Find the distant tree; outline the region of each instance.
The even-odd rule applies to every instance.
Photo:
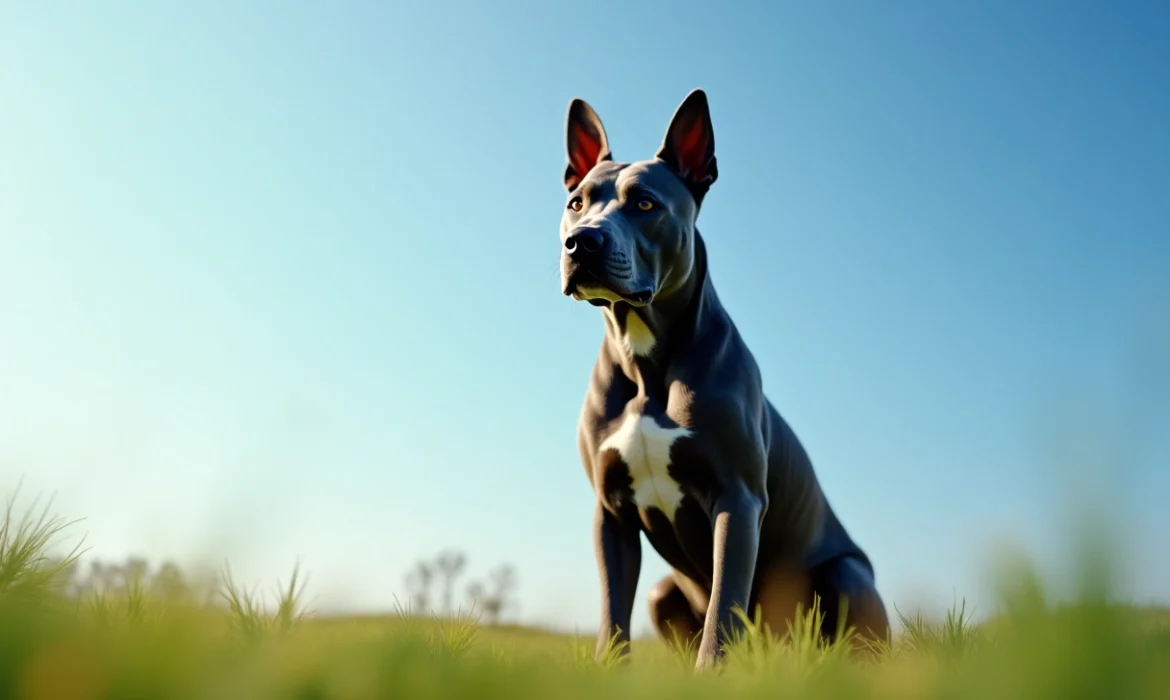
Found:
[[[477,581],[472,583],[468,587],[468,594],[471,599],[473,608],[479,615],[482,621],[491,624],[498,624],[503,608],[503,601],[498,597],[487,592],[483,583]]]
[[[86,592],[101,593],[106,589],[109,572],[110,567],[99,560],[95,560],[90,562],[90,571],[89,576],[86,582]]]
[[[471,602],[471,608],[490,620],[490,616],[487,610],[485,590],[483,583],[477,580],[474,580],[467,585],[467,595]]]
[[[146,585],[150,582],[148,578],[150,573],[149,563],[144,559],[136,557],[131,557],[125,562],[121,568],[122,585],[125,587],[132,585]]]
[[[515,568],[508,564],[502,564],[488,574],[488,584],[477,581],[473,581],[468,587],[468,594],[472,601],[472,605],[481,615],[484,621],[494,624],[499,622],[503,612],[514,605],[511,599],[516,587]]]
[[[517,587],[517,580],[514,566],[505,563],[500,565],[489,574],[490,581],[492,586],[492,595],[497,607],[496,615],[498,620],[500,611],[517,605],[512,599]]]
[[[163,563],[150,582],[150,588],[153,594],[166,599],[184,599],[190,597],[193,593],[191,586],[186,580],[182,570],[172,562],[168,561]]]
[[[435,566],[439,574],[443,579],[443,613],[450,615],[453,611],[453,598],[455,581],[462,573],[466,565],[466,556],[462,553],[454,550],[441,553],[436,560]]]
[[[196,590],[202,590],[174,562],[166,562],[156,571],[152,571],[148,561],[139,557],[131,557],[121,564],[94,559],[89,562],[86,575],[81,574],[82,568],[75,560],[57,574],[63,595],[74,598],[83,597],[92,593],[108,593],[115,594],[125,591],[134,583],[153,595],[174,598],[184,597],[193,600]]]
[[[124,567],[117,563],[108,563],[101,565],[98,571],[99,575],[99,589],[106,592],[116,593],[124,590],[125,576]]]
[[[407,574],[406,581],[409,594],[409,602],[412,610],[427,610],[431,604],[432,596],[432,587],[434,583],[434,571],[430,564],[424,561],[419,561],[413,570]]]
[[[76,559],[72,559],[66,563],[62,563],[62,559],[53,559],[47,562],[47,568],[53,568],[60,567],[55,574],[54,581],[63,595],[71,597],[75,596],[78,585],[77,574],[79,567]]]

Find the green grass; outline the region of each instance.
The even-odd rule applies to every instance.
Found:
[[[807,610],[782,637],[773,636],[749,619],[719,672],[692,671],[694,645],[635,640],[628,662],[594,658],[592,635],[571,637],[522,628],[480,626],[473,612],[440,621],[401,610],[389,616],[319,618],[306,614],[302,606],[303,578],[299,570],[273,592],[244,588],[225,566],[212,597],[195,594],[165,596],[134,582],[120,590],[73,599],[56,590],[53,573],[64,564],[44,554],[67,524],[42,510],[35,516],[17,517],[10,503],[0,528],[0,697],[6,700],[187,699],[236,699],[359,700],[378,698],[707,698],[728,696],[770,698],[994,698],[998,700],[1045,698],[1170,698],[1170,613],[1114,606],[1090,580],[1081,599],[1058,607],[1047,603],[1035,576],[1023,570],[1003,590],[1003,614],[982,625],[974,625],[963,602],[939,622],[897,612],[906,631],[863,656],[849,653],[849,640],[827,646],[815,633],[820,609]]]

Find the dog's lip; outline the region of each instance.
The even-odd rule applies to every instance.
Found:
[[[579,268],[568,280],[563,291],[566,296],[570,296],[579,301],[584,300],[599,306],[608,305],[609,301],[598,299],[584,299],[580,292],[582,277],[586,280],[586,286],[594,286],[608,290],[618,297],[624,302],[636,307],[642,307],[651,303],[654,296],[653,291],[648,289],[639,290],[634,292],[627,292],[615,289],[613,285],[609,284],[587,269]]]
[[[654,295],[652,290],[644,290],[627,295],[623,295],[624,300],[633,306],[640,307],[649,305],[653,300]]]

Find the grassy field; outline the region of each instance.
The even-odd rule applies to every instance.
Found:
[[[323,619],[301,615],[296,575],[268,609],[251,592],[225,576],[210,599],[185,596],[163,598],[135,585],[114,593],[67,599],[58,589],[45,551],[64,523],[48,517],[16,517],[10,509],[0,528],[0,700],[188,699],[211,700],[245,699],[358,700],[377,698],[710,698],[714,697],[855,698],[1030,698],[1170,698],[1170,615],[1107,604],[1101,580],[1087,569],[1080,600],[1057,607],[1048,603],[1036,578],[1023,569],[1004,583],[1001,615],[980,627],[971,626],[961,606],[937,623],[904,618],[905,632],[864,659],[849,654],[847,645],[826,646],[807,631],[814,612],[781,639],[753,628],[729,650],[727,664],[717,672],[694,673],[688,650],[650,641],[635,641],[627,664],[594,659],[592,638],[577,639],[529,629],[479,626],[470,618],[439,620],[406,615]]]

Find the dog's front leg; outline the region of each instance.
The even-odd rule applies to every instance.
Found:
[[[641,557],[640,531],[624,522],[598,501],[594,521],[594,542],[601,581],[602,611],[596,652],[599,658],[609,653],[610,643],[616,640],[618,653],[623,656],[627,654],[634,599],[640,571]]]
[[[743,627],[742,620],[733,612],[737,608],[749,614],[748,606],[758,552],[760,522],[762,511],[762,501],[741,485],[728,489],[716,500],[713,512],[713,535],[714,543],[712,588],[696,665],[703,668],[722,658],[728,638]]]

